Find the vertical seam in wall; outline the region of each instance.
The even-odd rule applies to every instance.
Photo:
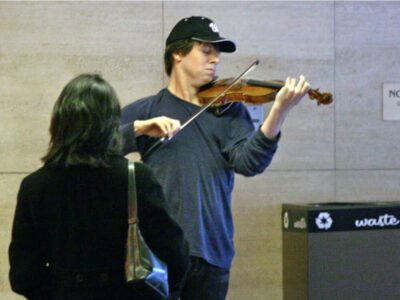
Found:
[[[163,49],[165,39],[164,35],[165,29],[165,23],[164,12],[165,12],[164,8],[164,4],[165,0],[162,0],[161,3],[161,22],[162,20],[161,29],[161,49]],[[164,67],[162,67],[162,88],[164,88],[166,84],[165,81],[166,80],[165,77]],[[163,52],[165,51],[162,51],[162,66],[163,64]]]
[[[333,104],[333,111],[334,109],[333,116],[333,138],[334,138],[333,142],[334,168],[334,200],[337,201],[337,159],[336,152],[337,148],[336,141],[337,137],[336,132],[336,101],[334,101]],[[333,69],[333,94],[335,98],[336,92],[336,0],[333,3],[334,7],[333,8],[333,33],[334,37],[333,42],[333,49],[334,53],[333,64],[334,62]]]

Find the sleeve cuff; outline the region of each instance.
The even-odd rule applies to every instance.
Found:
[[[136,136],[133,129],[133,124],[131,123],[127,123],[129,124],[122,125],[120,128],[122,147],[123,156],[124,155],[136,151],[137,147],[136,142]]]
[[[259,129],[255,132],[255,136],[258,141],[264,145],[267,146],[272,147],[270,146],[275,146],[279,143],[281,136],[281,132],[279,132],[275,139],[271,139],[265,136],[263,132],[262,133],[261,128],[257,128]]]

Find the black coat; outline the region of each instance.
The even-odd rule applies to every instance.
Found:
[[[9,250],[10,268],[10,282],[13,290],[31,299],[140,299],[135,293],[124,285],[123,275],[127,230],[127,190],[128,178],[127,161],[124,157],[115,156],[110,159],[110,168],[96,168],[84,165],[65,168],[45,166],[24,178],[19,191],[12,232],[12,238]],[[160,186],[151,172],[150,168],[140,163],[135,163],[138,204],[138,215],[143,236],[151,249],[168,264],[170,289],[174,292],[187,271],[189,261],[187,244],[184,240],[182,231],[176,222],[172,220]]]

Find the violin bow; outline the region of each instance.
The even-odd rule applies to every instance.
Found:
[[[159,145],[166,142],[170,141],[173,137],[194,120],[202,113],[213,104],[222,96],[228,91],[238,82],[245,76],[255,68],[259,63],[259,59],[255,60],[250,66],[234,79],[230,85],[226,87],[223,91],[211,100],[208,104],[204,106],[198,111],[186,120],[181,126],[172,136],[168,137],[163,137],[161,138],[156,142],[144,153],[143,158],[143,159]]]

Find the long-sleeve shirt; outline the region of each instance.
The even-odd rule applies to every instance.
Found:
[[[235,103],[221,115],[217,116],[212,109],[207,109],[192,122],[175,135],[171,140],[153,147],[158,139],[143,135],[135,137],[132,123],[136,120],[144,120],[160,116],[165,116],[179,120],[183,123],[201,108],[175,96],[167,89],[163,89],[156,95],[136,101],[123,108],[121,126],[125,153],[139,151],[143,161],[151,167],[162,186],[167,200],[172,208],[172,214],[183,229],[189,242],[191,255],[203,258],[211,264],[224,268],[230,268],[234,253],[233,235],[234,231],[231,209],[231,194],[233,189],[235,172],[247,176],[252,176],[263,172],[270,162],[277,148],[278,140],[269,140],[259,129],[255,131],[247,110],[242,103]]]

